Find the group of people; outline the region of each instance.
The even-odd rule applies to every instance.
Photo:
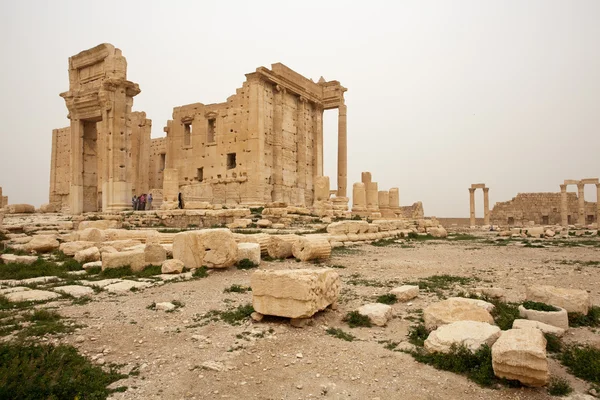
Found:
[[[138,196],[134,195],[132,199],[132,205],[133,209],[137,211],[148,210],[152,209],[152,204],[153,198],[151,193],[149,194],[143,194],[138,197]]]

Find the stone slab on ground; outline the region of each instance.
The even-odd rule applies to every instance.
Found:
[[[62,293],[76,297],[80,297],[92,295],[95,291],[93,289],[87,286],[77,285],[67,285],[65,286],[54,287],[53,290]]]
[[[175,274],[162,274],[153,276],[154,278],[158,278],[164,281],[177,280],[187,280],[192,278],[192,272],[185,272],[187,273]]]
[[[374,325],[379,326],[385,326],[392,317],[392,307],[388,305],[380,303],[371,303],[362,306],[357,309],[358,313],[369,318]]]
[[[340,281],[338,273],[331,269],[299,269],[297,270],[259,270],[252,273],[251,278],[251,285],[253,297],[253,306],[256,311],[264,315],[271,315],[290,318],[309,318],[317,312],[336,302],[339,296],[340,286]]]
[[[419,287],[415,285],[405,285],[391,289],[389,293],[396,296],[397,301],[401,302],[405,302],[417,297],[419,294]]]
[[[4,264],[13,263],[18,263],[28,265],[34,264],[33,263],[38,260],[38,256],[23,256],[11,254],[1,254],[0,258]]]
[[[552,334],[558,337],[562,337],[566,331],[564,329],[544,323],[539,321],[524,319],[515,319],[513,322],[512,329],[529,329],[533,328],[541,330],[543,333],[547,333]]]
[[[152,284],[145,282],[141,282],[126,280],[119,282],[115,283],[105,286],[103,289],[111,293],[121,293],[130,292],[132,288],[138,289],[143,289],[152,286]]]
[[[5,295],[11,293],[23,291],[32,290],[28,287],[20,286],[16,286],[14,287],[0,289],[0,295]]]
[[[585,290],[562,288],[546,285],[533,285],[526,288],[526,299],[532,301],[539,302],[563,308],[568,312],[574,312],[584,314],[588,313],[590,303],[589,294]]]
[[[546,340],[542,332],[538,329],[512,329],[507,331],[503,331],[500,337],[492,347],[492,363],[494,372],[497,377],[513,380],[517,380],[525,385],[537,387],[547,385],[549,378],[548,367],[548,363],[546,355]]]
[[[433,304],[424,309],[424,321],[426,329],[433,330],[443,325],[458,321],[466,320],[484,322],[494,324],[493,318],[487,310],[473,302],[466,302],[462,300],[457,300],[457,298],[451,298]]]
[[[430,333],[424,344],[425,348],[430,352],[434,352],[449,353],[453,345],[460,346],[464,346],[472,352],[476,352],[480,347],[486,344],[491,347],[499,337],[501,333],[500,328],[485,322],[471,321],[458,321],[447,325],[443,325]]]
[[[41,290],[28,290],[24,291],[20,291],[6,294],[5,297],[11,302],[36,301],[43,301],[50,300],[61,297],[61,295],[54,292]]]
[[[100,288],[104,288],[109,285],[116,283],[122,282],[123,280],[115,278],[111,279],[109,279],[94,281],[82,281],[81,284],[83,285],[96,287]]]

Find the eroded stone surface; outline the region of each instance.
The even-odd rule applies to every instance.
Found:
[[[140,290],[151,286],[151,284],[146,282],[140,282],[128,280],[124,280],[122,281],[110,284],[104,287],[104,291],[105,290],[112,293],[122,293],[132,291],[132,289],[136,290]]]
[[[527,287],[526,295],[527,300],[544,303],[563,308],[568,312],[575,312],[583,314],[587,314],[589,309],[590,300],[589,295],[585,290],[561,288],[548,285],[535,285]]]
[[[419,294],[419,287],[414,285],[403,285],[403,286],[391,289],[389,293],[396,296],[397,301],[401,302],[405,302],[417,297]]]
[[[503,331],[500,337],[492,347],[492,362],[495,375],[502,378],[519,381],[525,385],[532,386],[543,386],[548,383],[549,376],[548,369],[548,362],[546,356],[546,340],[539,329],[512,329],[507,331]]]
[[[521,317],[530,320],[537,321],[563,329],[567,330],[569,326],[568,323],[568,314],[566,310],[562,308],[558,307],[559,311],[539,311],[535,310],[527,309],[521,304],[518,308]]]
[[[392,317],[392,307],[388,305],[380,303],[371,303],[362,306],[357,309],[358,313],[368,317],[374,325],[381,326],[385,326]]]
[[[425,327],[429,330],[433,330],[440,326],[454,322],[466,320],[484,322],[494,324],[493,318],[487,310],[473,302],[466,302],[465,299],[451,298],[431,305],[424,309],[424,319]]]
[[[261,249],[260,244],[256,243],[238,243],[237,263],[242,260],[247,259],[254,263],[255,265],[259,265],[261,261]]]
[[[45,301],[54,299],[60,297],[60,295],[54,292],[42,290],[27,290],[25,291],[19,291],[11,293],[6,294],[5,297],[11,302],[36,301]]]
[[[564,336],[565,329],[550,325],[539,321],[524,319],[514,319],[512,327],[514,329],[528,329],[535,328],[540,330],[544,333],[548,333],[560,337]]]
[[[264,315],[272,315],[291,318],[307,318],[337,301],[339,295],[340,285],[339,275],[331,269],[312,270],[308,269],[300,269],[298,270],[263,270],[255,271],[251,277],[251,283],[254,309]]]
[[[86,286],[76,285],[69,285],[65,286],[54,287],[53,290],[76,297],[80,297],[92,295],[95,291],[91,288]]]
[[[500,328],[485,322],[471,321],[458,321],[447,325],[443,325],[430,333],[424,344],[425,348],[431,352],[438,352],[447,353],[451,351],[452,345],[463,346],[474,352],[485,344],[491,347],[499,337],[501,332]]]

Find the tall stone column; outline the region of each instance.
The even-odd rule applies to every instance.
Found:
[[[563,184],[561,186],[560,184],[561,194],[561,202],[560,206],[561,218],[561,225],[565,227],[568,226],[568,204],[567,189],[567,185]]]
[[[488,225],[490,224],[490,220],[489,199],[489,188],[483,188],[484,196],[484,225]]]
[[[584,186],[586,186],[582,183],[578,183],[577,185],[578,189],[578,212],[579,210],[578,217],[578,224],[583,225],[585,224],[585,209],[584,190]]]
[[[598,183],[596,184],[597,192],[597,202],[596,200],[597,207],[596,222],[599,229],[600,229],[600,183]]]
[[[396,215],[390,210],[390,199],[389,192],[387,191],[379,191],[378,196],[379,208],[382,216],[388,218],[392,218]]]
[[[475,216],[475,201],[474,194],[476,189],[474,188],[469,188],[470,198],[470,226],[475,226],[476,221]]]
[[[314,145],[316,149],[316,157],[315,161],[316,169],[316,176],[323,176],[324,171],[323,164],[323,114],[324,110],[323,110],[322,106],[315,104],[315,118],[314,123],[315,137],[315,141]]]
[[[365,184],[366,194],[366,200],[367,210],[373,212],[379,212],[378,184],[377,182],[370,182]]]
[[[283,135],[282,127],[283,117],[283,107],[282,96],[283,96],[281,88],[277,85],[274,91],[274,102],[273,125],[273,176],[274,184],[273,182],[272,202],[283,202],[283,153],[282,149]]]
[[[296,205],[301,206],[305,205],[306,172],[307,141],[306,140],[306,117],[305,115],[306,99],[300,96],[297,102],[297,165],[297,187],[298,185],[297,194]]]
[[[347,197],[347,106],[343,104],[339,106],[338,125],[338,186],[337,197]]]

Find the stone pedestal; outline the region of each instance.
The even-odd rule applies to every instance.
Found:
[[[378,186],[377,182],[370,182],[365,184],[366,192],[366,200],[367,210],[371,212],[379,212],[379,203]]]
[[[367,210],[366,207],[366,196],[365,185],[362,183],[354,183],[353,188],[353,198],[352,213],[357,215],[364,216]]]
[[[389,192],[387,191],[379,191],[378,194],[378,200],[380,212],[383,218],[394,218],[395,214],[391,211],[390,207],[390,203]]]
[[[333,204],[330,198],[330,182],[329,177],[325,176],[315,177],[314,201],[313,204],[313,213],[320,217],[329,216],[333,216]]]

